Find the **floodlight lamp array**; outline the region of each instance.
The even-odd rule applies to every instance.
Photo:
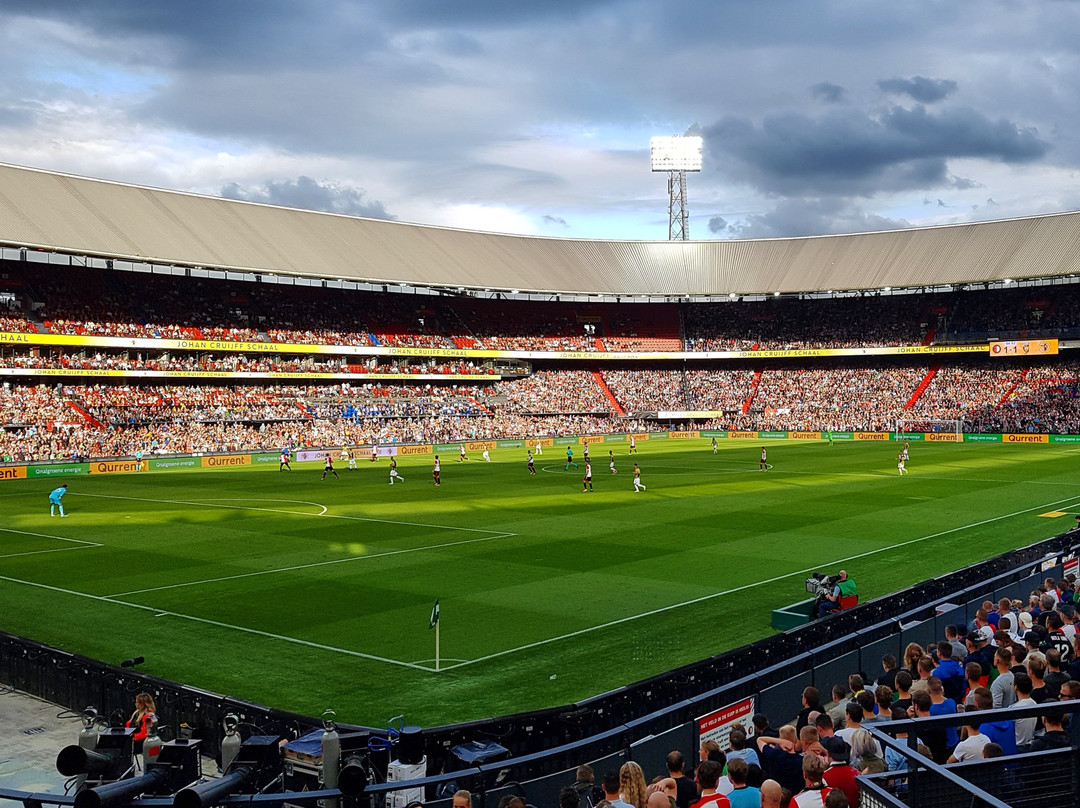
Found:
[[[702,165],[703,137],[697,136],[686,136],[675,135],[654,137],[650,141],[651,168],[654,172],[677,171],[701,171]]]

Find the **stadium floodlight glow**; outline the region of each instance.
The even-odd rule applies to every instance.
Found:
[[[650,141],[651,166],[653,172],[684,171],[698,172],[702,170],[703,137],[697,136],[686,136],[675,135],[654,137]]]
[[[686,171],[699,172],[702,168],[703,139],[699,136],[671,135],[650,138],[651,171],[656,172],[667,172],[669,176],[668,180],[669,200],[669,240],[688,240],[688,210],[686,198]]]

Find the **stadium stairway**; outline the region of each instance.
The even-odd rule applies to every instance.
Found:
[[[90,414],[87,410],[74,401],[69,399],[67,403],[80,417],[98,429],[105,429],[104,425]]]
[[[1020,372],[1015,380],[994,407],[998,408],[1002,407],[1009,399],[1018,387],[1026,378],[1031,368],[1025,368]]]
[[[601,389],[604,395],[612,405],[615,412],[620,416],[625,416],[626,412],[616,398],[604,379],[600,371],[595,370],[591,372],[594,378]]]
[[[757,393],[764,370],[763,366],[754,369],[754,375],[750,385],[750,389],[742,405],[742,414],[748,414]]]
[[[904,410],[912,409],[919,399],[929,387],[940,368],[940,364],[934,364],[928,371],[913,393],[910,398],[904,406]]]

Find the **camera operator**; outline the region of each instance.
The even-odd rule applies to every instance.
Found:
[[[831,593],[827,595],[825,600],[818,606],[818,616],[821,617],[831,612],[840,611],[840,599],[843,597],[853,596],[857,594],[855,582],[849,579],[846,570],[840,570],[835,584]]]

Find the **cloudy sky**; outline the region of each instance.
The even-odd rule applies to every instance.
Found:
[[[1010,217],[1080,208],[1080,0],[910,0],[900,4],[853,0],[401,0],[1,0],[0,22],[0,161],[175,189],[410,222],[570,238],[667,239],[667,176],[649,172],[650,136],[698,133],[705,138],[704,171],[687,176],[692,239],[716,239],[835,233]]]

